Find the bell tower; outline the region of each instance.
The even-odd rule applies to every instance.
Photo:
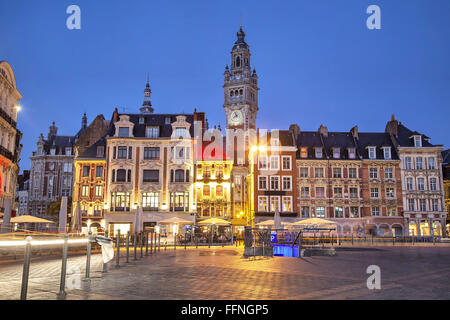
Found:
[[[245,33],[241,26],[237,34],[237,40],[234,45],[231,52],[231,67],[226,66],[224,74],[224,108],[226,115],[226,128],[239,128],[245,130],[256,128],[256,117],[258,109],[258,92],[259,88],[257,87],[258,77],[255,70],[251,71],[250,59],[251,55],[248,44],[245,41]]]

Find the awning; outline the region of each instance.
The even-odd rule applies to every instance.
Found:
[[[34,216],[26,215],[22,215],[24,216],[20,216],[12,218],[11,218],[10,222],[13,223],[55,223],[55,222],[48,220],[40,218]]]
[[[336,222],[319,218],[310,218],[308,219],[307,219],[295,222],[293,225],[298,226],[327,226],[336,225]]]
[[[256,226],[274,226],[275,223],[274,220],[266,220],[256,224]],[[294,223],[288,222],[281,222],[282,225],[289,226],[294,225]]]
[[[194,223],[195,222],[183,219],[177,217],[174,217],[166,219],[156,222],[159,224],[176,224],[189,225],[193,225]]]
[[[209,218],[211,219],[207,219],[197,223],[199,224],[197,225],[223,225],[229,225],[232,223],[230,222],[222,219],[216,218]]]

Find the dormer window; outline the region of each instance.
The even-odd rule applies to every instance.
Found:
[[[355,159],[356,157],[356,152],[355,148],[348,148],[348,155],[349,159]]]
[[[146,137],[149,138],[158,138],[159,136],[159,127],[147,127],[146,130]]]
[[[176,130],[176,138],[186,138],[186,128],[182,127],[177,127]]]
[[[376,159],[376,147],[368,147],[369,159]]]
[[[50,155],[55,155],[56,153],[56,148],[51,148],[50,151]]]
[[[270,144],[273,146],[279,146],[279,139],[277,139],[273,138],[272,140],[271,138]]]
[[[103,157],[104,155],[104,146],[97,146],[96,151],[96,156],[99,157]]]
[[[129,127],[119,127],[119,137],[129,137]]]
[[[389,147],[385,147],[383,148],[384,154],[384,159],[387,160],[391,160],[391,148]]]
[[[165,119],[165,124],[171,124],[171,118],[168,116],[166,116]]]
[[[66,147],[65,150],[65,155],[68,156],[72,155],[72,148],[68,147]]]
[[[340,157],[340,148],[334,148],[332,149],[333,153],[333,158],[335,159],[339,159]]]
[[[141,116],[139,118],[139,124],[144,124],[144,122],[145,118]]]
[[[301,158],[307,158],[308,154],[307,151],[307,147],[302,147],[301,150]]]
[[[315,157],[318,158],[322,158],[323,156],[322,148],[315,148]]]
[[[422,137],[420,136],[414,136],[414,146],[417,147],[422,147]]]

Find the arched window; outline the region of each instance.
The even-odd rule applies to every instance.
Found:
[[[180,169],[176,170],[175,171],[175,182],[183,182],[185,181],[184,178],[185,173],[184,170]]]
[[[241,94],[239,95],[243,95],[243,89],[240,89],[239,93]]]
[[[241,61],[240,56],[237,56],[236,59],[236,67],[240,67],[241,63]]]
[[[122,169],[118,169],[117,172],[117,180],[115,181],[120,182],[125,182],[126,180],[126,170]]]
[[[233,97],[234,96],[234,92],[232,91],[230,91],[230,96]]]

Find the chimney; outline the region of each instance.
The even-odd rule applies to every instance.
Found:
[[[358,126],[354,126],[350,131],[351,135],[352,133],[353,138],[358,139],[359,139],[358,130]]]
[[[398,137],[398,128],[399,122],[396,120],[394,115],[392,115],[391,119],[392,120],[388,122],[386,126],[385,131],[386,132],[396,137]]]
[[[113,113],[112,121],[115,122],[117,122],[119,119],[118,114],[118,110],[116,107]]]
[[[57,135],[57,130],[59,129],[55,126],[55,122],[53,120],[52,124],[53,125],[49,127],[49,131],[47,140],[50,140],[52,137]]]
[[[319,129],[319,134],[323,135],[324,137],[328,137],[328,128],[325,126],[321,125]]]
[[[293,139],[294,145],[298,145],[297,144],[298,135],[300,134],[300,127],[296,124],[291,124],[289,128],[290,133],[291,132]]]

